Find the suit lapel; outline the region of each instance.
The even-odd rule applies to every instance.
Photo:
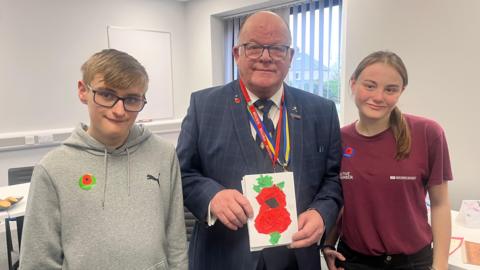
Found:
[[[233,121],[234,128],[237,135],[237,141],[243,155],[244,160],[246,165],[246,174],[254,173],[257,166],[256,161],[256,153],[255,151],[257,146],[253,138],[249,121],[248,115],[246,111],[247,105],[243,96],[240,89],[239,82],[235,81],[232,85],[232,91],[231,96],[227,102],[231,105],[231,114]],[[238,103],[236,102],[241,101]]]
[[[291,149],[291,153],[290,170],[294,172],[295,178],[295,190],[298,191],[300,183],[302,170],[303,158],[303,121],[304,117],[303,113],[303,109],[296,99],[289,86],[284,83],[285,99],[287,109],[291,139],[290,145]],[[298,196],[300,194],[295,194]]]

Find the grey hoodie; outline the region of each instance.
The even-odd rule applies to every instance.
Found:
[[[21,249],[20,269],[74,269],[78,270],[103,269],[187,269],[186,241],[180,171],[174,147],[155,136],[142,126],[134,125],[131,129],[126,144],[112,151],[107,151],[106,147],[87,134],[85,125],[80,124],[61,146],[47,154],[35,168],[32,178],[27,206]],[[97,182],[93,185],[81,179]]]

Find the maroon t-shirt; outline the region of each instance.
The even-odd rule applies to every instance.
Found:
[[[391,129],[371,137],[363,136],[356,131],[354,123],[342,128],[342,135],[343,157],[340,176],[343,189],[344,201],[344,210],[341,227],[342,239],[349,247],[358,252],[368,255],[395,254],[413,254],[432,242],[432,233],[427,218],[427,211],[425,201],[426,192],[429,186],[440,184],[447,180],[452,180],[452,175],[447,144],[443,129],[434,121],[416,116],[404,115],[410,127],[412,142],[409,158],[402,160],[395,160],[396,149],[395,140]]]

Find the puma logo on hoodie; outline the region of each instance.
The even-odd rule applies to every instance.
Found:
[[[153,176],[149,174],[147,174],[147,180],[149,180],[156,181],[159,186],[159,184],[160,172],[158,175],[158,178],[156,178]]]

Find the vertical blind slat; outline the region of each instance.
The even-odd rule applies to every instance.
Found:
[[[332,0],[328,0],[328,11],[329,15],[328,19],[328,43],[327,64],[327,78],[330,82],[331,78],[331,67],[332,41]],[[331,97],[328,95],[330,94],[329,91],[326,91],[325,97],[327,98]]]
[[[301,53],[305,56],[306,52],[305,50],[305,46],[306,32],[305,34],[306,28],[306,14],[307,4],[305,3],[300,7],[302,8],[301,13],[301,18],[302,22],[301,27],[301,31],[299,31],[301,36],[301,40],[300,49]],[[306,68],[305,63],[305,58],[306,57],[301,57],[301,65],[299,70],[300,72],[301,81],[305,81],[305,72]],[[297,85],[297,87],[301,88],[305,88],[304,87],[303,85]]]
[[[293,9],[293,34],[292,32],[293,40],[292,46],[296,51],[298,48],[298,43],[297,45],[298,35],[298,10],[295,6]],[[291,72],[292,79],[289,81],[293,82],[297,79],[296,77],[297,67],[298,69],[296,60],[297,56],[294,55],[294,59],[292,59],[292,68],[293,72]],[[300,51],[297,51],[297,55],[299,52]]]
[[[319,95],[323,96],[324,80],[324,35],[325,37],[324,30],[324,0],[319,0],[319,21],[318,19],[319,25],[318,24],[319,34],[319,46],[318,51],[319,49],[319,83],[318,87]]]
[[[341,67],[340,63],[341,59],[340,60],[340,55],[342,44],[342,35],[341,31],[342,27],[342,16],[343,4],[343,0],[337,0],[339,1],[338,6],[339,4],[339,23],[338,32],[338,36],[337,61],[339,69],[339,73],[340,71],[340,67]]]
[[[309,4],[310,6],[310,17],[309,26],[310,30],[309,49],[309,86],[308,91],[313,93],[314,91],[314,70],[319,68],[315,66],[314,52],[315,34],[315,10],[314,1],[311,0]]]

